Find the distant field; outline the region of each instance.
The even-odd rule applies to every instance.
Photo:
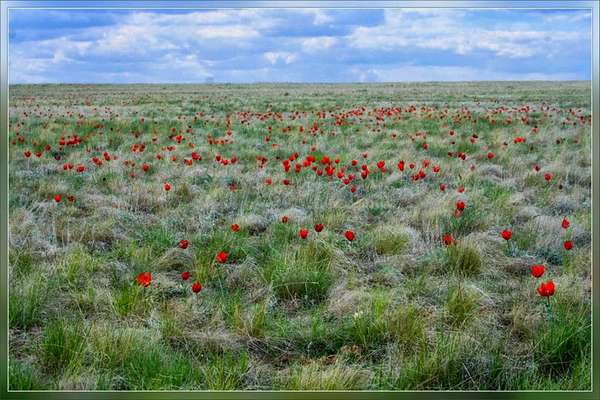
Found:
[[[591,119],[589,82],[485,82],[461,83],[309,85],[16,85],[10,87],[9,173],[10,239],[9,247],[10,389],[147,390],[478,390],[588,390],[591,386],[590,294],[591,290]]]

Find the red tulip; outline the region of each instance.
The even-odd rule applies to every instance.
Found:
[[[540,277],[544,274],[545,270],[545,269],[544,265],[535,265],[531,266],[531,273],[534,277],[538,278]]]
[[[216,255],[216,261],[222,264],[226,262],[227,262],[229,255],[227,252],[222,251]]]
[[[240,230],[240,226],[236,223],[235,223],[231,225],[231,230],[234,232],[238,232]]]
[[[451,234],[445,234],[443,237],[443,241],[446,246],[450,246],[451,245],[454,243],[454,240]]]
[[[357,189],[356,186],[351,186],[350,191],[353,193],[355,193]]]
[[[460,211],[463,211],[465,209],[465,205],[464,201],[460,200],[456,202],[456,209]]]
[[[504,229],[501,234],[504,239],[508,241],[511,237],[512,235],[512,231],[507,229]]]
[[[316,224],[314,228],[317,233],[321,232],[324,228],[324,225],[320,223]]]
[[[144,172],[148,172],[149,168],[149,165],[147,163],[143,163],[142,168]]]
[[[289,219],[287,216],[283,216],[281,220],[283,224],[284,223],[287,223]]]
[[[494,153],[492,152],[488,152],[487,154],[487,158],[490,159],[492,159],[494,157]]]
[[[549,182],[549,180],[550,182],[552,178],[552,174],[548,173],[545,173],[544,175],[544,179]]]
[[[570,225],[570,221],[565,217],[562,222],[562,228],[564,229],[568,229]]]
[[[181,276],[182,280],[187,281],[190,277],[190,273],[189,271],[186,271],[182,272]]]
[[[540,296],[545,297],[549,297],[553,295],[554,295],[555,289],[555,285],[553,281],[549,279],[549,281],[541,283],[537,290]]]
[[[165,183],[164,186],[164,190],[166,191],[170,191],[171,187],[172,186],[168,183]]]
[[[193,293],[199,293],[202,289],[202,284],[199,282],[197,281],[193,283],[191,287]]]
[[[151,274],[150,272],[141,272],[136,278],[139,285],[143,287],[146,287],[150,285],[152,279]]]
[[[31,151],[28,150],[23,153],[26,158],[29,158],[31,155],[32,154]]]
[[[571,250],[573,247],[573,242],[570,240],[566,240],[564,243],[564,248],[567,250]]]
[[[182,239],[179,243],[179,248],[183,249],[187,249],[189,244],[189,241],[185,239]]]
[[[445,191],[446,185],[442,183],[441,185],[440,183],[440,189],[441,191]]]
[[[56,194],[54,197],[54,201],[58,203],[59,202],[61,201],[62,197],[60,194]]]
[[[353,241],[355,237],[355,235],[353,231],[351,230],[346,230],[344,234],[345,238],[349,241]]]
[[[302,228],[299,232],[299,237],[303,238],[301,239],[306,239],[308,235],[308,229]]]

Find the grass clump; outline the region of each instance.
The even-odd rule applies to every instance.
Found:
[[[249,363],[249,358],[247,352],[242,352],[238,354],[230,352],[222,354],[211,355],[202,370],[207,390],[232,390],[241,389],[244,385],[246,375],[248,371]]]
[[[446,266],[451,272],[462,276],[474,276],[479,274],[481,270],[481,258],[477,249],[471,245],[463,242],[459,242],[455,244],[448,246],[446,252]]]
[[[99,372],[119,377],[119,380],[110,383],[111,389],[126,390],[155,390],[159,388],[178,389],[203,383],[199,369],[195,367],[190,357],[168,348],[162,344],[155,337],[148,335],[144,330],[128,329],[111,330],[107,327],[95,327],[91,332],[88,353],[91,360],[90,367]]]
[[[553,303],[548,318],[544,323],[538,334],[532,337],[534,349],[535,359],[541,371],[551,377],[561,376],[575,368],[590,354],[591,346],[590,337],[591,323],[590,316],[586,311],[586,307],[580,304],[574,304],[557,298]]]
[[[149,299],[144,291],[145,290],[138,285],[133,283],[125,283],[113,296],[112,305],[117,315],[124,317],[133,314],[140,315],[146,312],[149,306]]]
[[[32,364],[25,362],[11,359],[9,366],[9,378],[10,390],[36,390],[45,389],[46,385],[42,378],[40,373]]]
[[[374,233],[373,242],[373,249],[379,254],[399,254],[406,249],[410,239],[405,233],[382,229],[381,229]]]
[[[451,324],[457,326],[462,325],[468,321],[473,315],[476,308],[476,302],[474,297],[468,293],[466,291],[461,285],[456,287],[451,287],[448,292],[447,299],[447,307],[449,320]]]
[[[81,323],[64,319],[57,319],[49,324],[46,328],[44,337],[41,346],[41,361],[46,368],[51,371],[64,371],[70,368],[74,368],[81,361],[80,357],[83,353],[86,342],[86,331]]]
[[[314,302],[322,300],[326,295],[333,281],[332,264],[332,252],[325,244],[318,242],[312,242],[296,249],[286,254],[278,253],[271,261],[266,272],[267,278],[271,283],[277,296],[282,299],[291,299],[296,298]]]
[[[359,390],[365,387],[368,381],[369,375],[365,370],[357,366],[345,365],[340,362],[330,365],[323,365],[317,362],[312,362],[305,365],[298,365],[292,368],[288,376],[284,377],[282,386],[289,390]]]
[[[401,346],[403,350],[410,351],[416,351],[423,350],[427,344],[426,329],[426,317],[423,311],[415,305],[401,305],[391,310],[388,320],[388,329],[393,339]]]
[[[42,319],[42,315],[47,299],[47,295],[48,285],[41,275],[37,275],[31,280],[19,287],[11,287],[9,298],[9,316],[10,326],[27,329],[40,323]]]

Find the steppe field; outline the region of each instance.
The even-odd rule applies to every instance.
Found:
[[[14,85],[10,87],[9,167],[9,388],[15,390],[587,390],[591,387],[591,119],[589,82],[481,82],[477,83],[221,85]]]

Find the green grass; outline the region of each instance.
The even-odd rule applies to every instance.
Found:
[[[299,298],[308,301],[319,301],[325,297],[333,281],[332,262],[332,254],[330,249],[324,244],[317,242],[312,242],[307,244],[303,244],[290,252],[275,254],[265,269],[265,278],[272,286],[277,296],[283,299]]]
[[[449,271],[464,276],[471,276],[479,274],[482,267],[482,263],[480,255],[476,248],[474,248],[471,244],[460,242],[456,244],[448,246],[446,250],[446,265]]]
[[[564,119],[590,116],[588,82],[464,82],[460,83],[300,85],[14,85],[10,89],[9,170],[10,193],[9,345],[10,389],[122,390],[588,390],[591,382],[590,305],[589,293],[591,250],[589,122],[561,126]],[[568,272],[563,266],[561,217],[568,216],[575,244]],[[310,155],[315,156],[317,169],[324,170],[321,158],[340,159],[333,177],[319,176],[309,167],[294,171]],[[543,278],[557,283],[549,308],[535,290]],[[47,143],[63,157],[57,162],[51,154],[26,159],[22,152],[40,150]],[[57,149],[63,134],[79,134],[84,143]],[[531,264],[545,263],[546,275],[536,280],[528,271]],[[90,160],[106,151],[117,158],[96,167]],[[150,271],[153,281],[144,289],[136,281],[137,274]],[[64,162],[86,165],[86,173],[62,170]],[[527,115],[541,129],[537,135],[520,118]],[[179,144],[171,136],[172,128],[181,129],[186,140]],[[499,233],[508,227],[514,232],[509,247]],[[194,150],[203,157],[189,166],[183,163]],[[216,155],[239,160],[226,166],[215,161]],[[412,180],[427,158],[424,179]],[[347,184],[336,175],[341,170],[355,178]],[[288,174],[281,162],[296,153]],[[131,152],[132,144],[145,143],[145,152]],[[466,202],[464,213],[455,214],[458,199]],[[525,145],[512,143],[517,134],[528,137]],[[372,172],[366,180],[360,176],[362,163]],[[345,125],[335,126],[336,115],[346,114]],[[214,258],[222,250],[229,254],[224,264]],[[388,173],[382,174],[375,163],[384,159]],[[550,185],[542,177],[547,170],[556,176]],[[208,137],[232,140],[224,144],[209,143]],[[446,247],[443,235],[451,234],[456,243]],[[448,152],[466,151],[466,162]],[[377,110],[391,111],[377,124]],[[348,229],[357,235],[351,243],[343,235]],[[193,294],[191,285],[201,281],[203,290]],[[182,238],[190,241],[187,250],[177,247]],[[301,228],[309,229],[307,240],[298,237]],[[313,135],[309,130],[314,122],[322,129]],[[405,160],[404,173],[397,168],[398,160]],[[468,141],[474,132],[480,137],[475,144]],[[167,194],[162,187],[166,181],[173,186]],[[53,201],[55,193],[64,196],[59,204]],[[569,140],[557,146],[557,136]]]

